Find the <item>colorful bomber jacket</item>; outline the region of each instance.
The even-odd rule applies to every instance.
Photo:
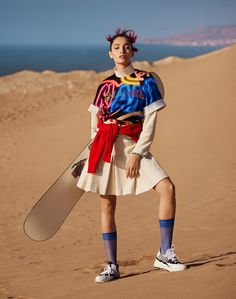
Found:
[[[143,124],[143,128],[133,152],[138,153],[144,157],[148,157],[150,147],[155,134],[157,111],[165,107],[166,105],[162,97],[155,78],[155,73],[152,73],[134,68],[131,63],[128,67],[121,71],[117,71],[114,67],[114,74],[104,79],[99,85],[94,99],[88,110],[91,112],[91,138],[93,138],[97,131],[97,118],[100,117],[104,121],[111,119],[125,120],[133,123],[142,120]]]

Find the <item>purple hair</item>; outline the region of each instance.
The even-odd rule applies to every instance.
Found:
[[[106,36],[106,40],[110,42],[110,49],[111,51],[111,47],[115,38],[119,36],[123,36],[127,37],[130,41],[132,48],[133,51],[136,52],[139,50],[137,48],[133,46],[133,43],[135,43],[137,36],[133,30],[127,30],[126,28],[122,30],[121,28],[116,28],[114,32],[116,33],[112,36],[113,35],[108,35]]]

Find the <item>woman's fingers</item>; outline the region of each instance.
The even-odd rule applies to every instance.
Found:
[[[139,164],[137,160],[132,157],[127,161],[126,168],[126,177],[129,178],[127,177],[133,178],[137,176],[138,174],[139,168]]]
[[[134,177],[138,174],[138,170],[139,169],[135,168],[128,167],[126,171],[127,177],[128,178],[129,177],[133,178]]]

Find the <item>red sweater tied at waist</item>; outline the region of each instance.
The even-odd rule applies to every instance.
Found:
[[[97,164],[100,158],[104,161],[110,163],[110,160],[114,142],[117,134],[124,134],[130,136],[136,143],[139,139],[139,135],[142,130],[142,122],[138,123],[130,124],[119,126],[118,122],[114,123],[104,123],[102,119],[99,119],[97,126],[99,128],[94,139],[92,143],[88,160],[88,173],[95,173]]]

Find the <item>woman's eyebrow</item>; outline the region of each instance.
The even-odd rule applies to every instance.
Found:
[[[116,45],[121,45],[118,43],[114,43],[114,47]],[[125,43],[124,45],[129,45],[129,43]]]

